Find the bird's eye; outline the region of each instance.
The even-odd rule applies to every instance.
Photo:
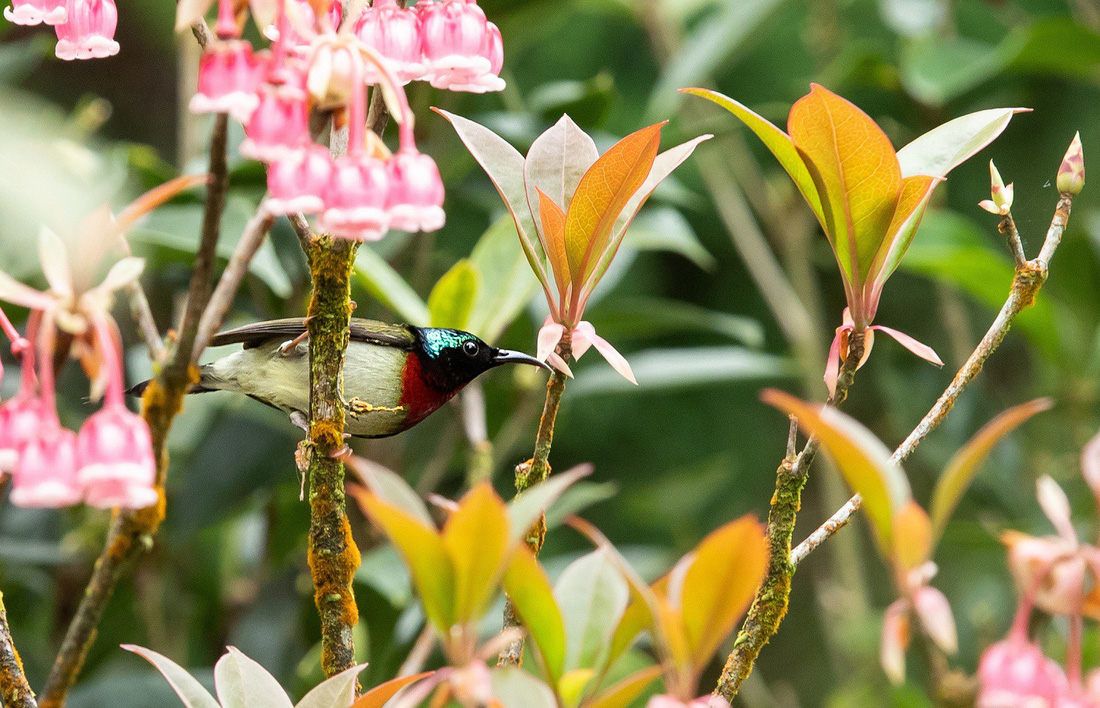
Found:
[[[473,341],[466,341],[462,346],[463,351],[467,356],[474,357],[478,355],[480,349],[478,343]]]

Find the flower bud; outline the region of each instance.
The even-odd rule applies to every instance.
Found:
[[[55,50],[55,56],[64,60],[103,58],[119,53],[120,47],[114,36],[118,21],[117,10],[114,0],[66,0],[66,22],[54,26],[58,41]]]
[[[995,165],[991,159],[990,163],[991,185],[991,200],[983,200],[978,204],[981,208],[991,213],[1005,216],[1010,213],[1013,200],[1013,184],[1005,185]]]
[[[1076,195],[1080,193],[1084,185],[1085,173],[1083,159],[1083,151],[1078,131],[1071,143],[1059,168],[1056,182],[1059,193],[1063,194]]]
[[[13,0],[12,5],[4,9],[4,17],[11,23],[30,26],[41,24],[56,25],[63,24],[67,21],[66,0]]]
[[[77,437],[78,481],[85,489],[85,497],[88,504],[101,508],[115,508],[139,509],[151,506],[159,499],[155,488],[156,464],[148,426],[141,417],[129,411],[120,404],[109,404],[86,420]]]

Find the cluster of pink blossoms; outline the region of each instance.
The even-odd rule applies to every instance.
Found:
[[[58,41],[55,50],[57,58],[68,60],[102,58],[117,54],[120,47],[114,36],[118,20],[117,10],[114,0],[13,0],[12,6],[4,9],[4,17],[14,23],[24,25],[48,24],[54,27]]]
[[[504,57],[499,30],[473,0],[423,0],[410,10],[392,0],[379,0],[346,17],[340,2],[333,2],[319,13],[308,0],[278,2],[274,22],[262,30],[273,41],[270,51],[256,51],[242,38],[233,0],[219,0],[215,35],[201,61],[197,92],[189,105],[194,113],[227,113],[244,123],[246,138],[241,147],[242,155],[268,163],[268,197],[265,204],[270,213],[317,215],[319,227],[338,237],[360,240],[378,240],[391,228],[407,231],[433,231],[444,225],[444,189],[435,161],[416,150],[412,116],[402,86],[413,80],[424,80],[439,88],[477,92],[501,90],[505,83],[498,77]],[[327,148],[312,142],[308,115],[314,110],[347,109],[348,145],[346,154],[334,158]],[[399,148],[392,154],[374,133],[366,129],[367,89],[372,85],[379,86],[399,126]]]
[[[980,688],[977,704],[978,708],[1100,708],[1100,668],[1084,677],[1082,667],[1083,633],[1084,616],[1098,617],[1100,609],[1100,547],[1080,542],[1072,522],[1070,505],[1062,489],[1048,476],[1038,482],[1038,500],[1044,512],[1056,530],[1058,535],[1037,537],[1015,532],[1006,532],[1004,539],[1009,549],[1009,566],[1022,596],[1015,620],[1007,638],[990,646],[982,655],[978,673]],[[1068,638],[1064,668],[1044,653],[1038,642],[1029,637],[1030,618],[1036,608],[1068,622]],[[1084,475],[1100,503],[1100,439],[1099,435],[1086,446],[1081,463]]]

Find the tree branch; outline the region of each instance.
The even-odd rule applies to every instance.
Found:
[[[6,608],[3,603],[3,596],[0,592],[0,697],[3,701],[3,705],[9,708],[37,708],[34,694],[27,680],[21,660],[13,642],[7,620]]]
[[[979,373],[988,359],[1003,341],[1016,315],[1034,302],[1037,294],[1047,279],[1050,262],[1060,243],[1069,219],[1072,202],[1072,195],[1062,193],[1038,257],[1018,264],[1009,296],[978,346],[957,373],[951,383],[929,411],[894,452],[891,459],[895,462],[904,461],[927,435],[941,423],[966,387]],[[857,494],[795,548],[791,555],[791,563],[796,566],[815,549],[842,529],[861,506],[862,498]],[[1013,219],[1009,215],[1002,223],[1001,230],[1015,242],[1012,247],[1015,253],[1019,239]]]

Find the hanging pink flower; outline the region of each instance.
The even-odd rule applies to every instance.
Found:
[[[67,16],[65,0],[13,0],[12,5],[4,9],[4,17],[9,21],[16,24],[31,26],[40,24],[57,25],[65,23]]]
[[[198,81],[198,90],[189,103],[190,110],[195,113],[227,113],[243,123],[247,122],[259,103],[258,89],[267,67],[262,54],[254,54],[250,43],[242,40],[230,40],[219,43],[204,53],[200,61]]]
[[[11,500],[14,505],[22,507],[45,508],[63,508],[80,503],[84,491],[77,480],[76,434],[60,426],[56,418],[56,411],[40,410],[39,430],[22,449],[13,477]]]
[[[505,82],[498,77],[503,61],[503,47],[498,28],[488,20],[475,0],[444,0],[440,3],[432,3],[425,0],[417,4],[416,9],[421,18],[423,52],[431,85],[438,88],[477,93],[503,90]]]
[[[1015,708],[1028,705],[1047,706],[1068,689],[1068,682],[1061,667],[1045,655],[1036,644],[1020,637],[1012,637],[992,645],[983,654],[978,668],[979,690],[977,708]]]
[[[241,154],[249,158],[268,163],[286,159],[309,143],[308,112],[304,91],[290,86],[268,84],[259,91],[259,102],[245,126],[245,138],[240,147]]]
[[[401,7],[395,0],[375,0],[374,4],[364,10],[355,24],[354,33],[361,42],[375,51],[385,59],[401,84],[424,77],[425,67],[422,54],[421,23],[419,14],[413,9]],[[369,83],[378,83],[381,79],[378,72],[368,70],[365,80]]]
[[[85,502],[100,508],[120,508],[135,509],[149,507],[159,499],[155,487],[156,465],[148,426],[141,417],[129,411],[119,402],[112,402],[88,418],[80,430],[77,440],[78,480],[85,490]]]
[[[117,10],[114,0],[66,0],[66,19],[64,23],[54,25],[58,41],[55,50],[55,56],[64,60],[103,58],[117,54],[120,49],[119,43],[113,39],[118,21]]]
[[[444,200],[444,187],[435,161],[429,156],[419,153],[414,148],[401,150],[390,159],[387,164],[389,187],[387,206],[391,227],[409,232],[424,231],[435,231],[445,224],[445,214],[442,207]]]
[[[0,406],[0,472],[12,472],[16,467],[20,454],[25,446],[36,434],[41,424],[40,414],[41,404],[30,391],[23,391]]]
[[[321,212],[325,206],[323,194],[333,170],[333,162],[329,151],[318,145],[312,144],[272,164],[268,172],[268,196],[265,202],[266,207],[271,213],[281,215],[298,213],[313,214]]]
[[[385,164],[380,159],[357,152],[337,159],[324,194],[325,207],[319,219],[320,227],[340,238],[374,241],[382,238],[389,226],[389,216],[386,209],[389,182]]]

